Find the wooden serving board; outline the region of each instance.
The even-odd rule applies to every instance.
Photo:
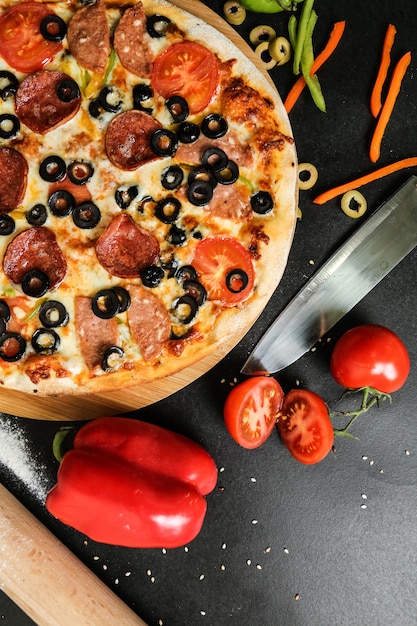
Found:
[[[89,395],[53,397],[35,397],[21,392],[6,390],[0,391],[0,411],[27,418],[61,421],[72,421],[90,419],[103,415],[114,415],[131,411],[154,403],[170,395],[193,382],[219,362],[242,338],[248,329],[239,335],[235,336],[218,351],[197,363],[172,376],[146,384],[113,392]],[[206,22],[228,37],[253,63],[275,89],[274,83],[263,66],[262,62],[252,49],[228,23],[206,6],[197,0],[170,0],[172,4],[184,9]]]

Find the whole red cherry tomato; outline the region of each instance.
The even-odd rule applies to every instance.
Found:
[[[300,462],[306,464],[314,464],[325,458],[332,448],[334,440],[334,433],[327,406],[320,396],[310,391],[301,389],[292,389],[284,398],[277,425],[281,439],[293,457]]]
[[[250,378],[235,386],[228,395],[224,407],[224,418],[227,429],[236,442],[245,448],[250,449],[256,448],[263,444],[271,433],[275,425],[284,395],[281,387],[275,378],[264,376]]]
[[[410,368],[410,360],[406,347],[397,335],[387,328],[379,325],[366,324],[350,329],[338,340],[332,353],[330,366],[333,377],[341,385],[347,388],[356,389],[366,387],[370,387],[378,391],[389,394],[401,388],[407,379]]]

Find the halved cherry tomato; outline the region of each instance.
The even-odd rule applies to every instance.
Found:
[[[207,290],[211,299],[220,301],[226,306],[233,306],[247,299],[252,292],[254,284],[254,271],[251,257],[248,251],[233,237],[219,235],[205,238],[197,244],[192,263],[200,276],[201,281]]]
[[[237,385],[230,391],[224,406],[224,418],[227,429],[236,442],[245,448],[250,449],[256,448],[263,444],[269,436],[274,428],[284,395],[281,387],[275,378],[264,376],[250,378]]]
[[[219,63],[217,57],[209,50],[200,44],[193,42],[184,41],[172,45],[157,56],[154,62],[151,79],[151,83],[156,92],[165,98],[178,95],[186,99],[191,115],[200,112],[209,104],[217,88],[219,81]]]
[[[39,70],[47,64],[62,47],[61,43],[45,40],[40,31],[40,24],[45,17],[55,14],[48,7],[41,3],[29,2],[14,5],[3,12],[0,17],[0,54],[13,69],[26,73],[30,73]]]
[[[281,439],[293,457],[300,462],[306,464],[313,464],[323,460],[331,450],[334,440],[334,433],[327,406],[320,396],[308,390],[294,389],[285,396],[278,420],[277,425]]]
[[[349,330],[338,340],[332,353],[330,366],[332,375],[339,384],[347,388],[356,389],[364,387],[371,387],[383,393],[391,393],[402,387],[408,376],[410,368],[410,359],[406,347],[397,335],[387,328],[379,325],[365,324]]]

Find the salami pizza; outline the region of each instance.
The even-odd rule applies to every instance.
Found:
[[[227,37],[188,12],[164,0],[145,0],[132,3],[110,0],[40,2],[0,1],[0,384],[6,388],[47,395],[91,393],[123,388],[166,377],[196,362],[251,327],[275,289],[286,264],[296,221],[297,168],[294,141],[280,98],[268,81]]]

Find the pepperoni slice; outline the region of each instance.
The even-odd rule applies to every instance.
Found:
[[[97,0],[92,4],[90,4],[78,10],[69,23],[67,34],[69,49],[79,64],[84,68],[96,73],[103,74],[105,73],[110,51],[110,29],[107,21],[105,5],[102,0]]]
[[[117,318],[105,319],[96,316],[92,309],[92,302],[91,298],[83,296],[78,296],[74,298],[75,310],[75,323],[81,352],[87,366],[91,370],[101,365],[105,353],[108,348],[117,345],[119,340]]]
[[[44,134],[63,124],[75,116],[81,106],[81,96],[78,86],[72,78],[63,72],[42,70],[25,78],[20,85],[16,94],[16,113],[20,121],[36,133]]]
[[[146,24],[147,19],[142,5],[139,3],[125,11],[120,20],[115,30],[114,37],[114,48],[123,66],[129,71],[143,78],[149,78],[151,74],[153,56],[146,41],[148,37]]]
[[[8,245],[3,260],[3,271],[14,284],[21,284],[22,280],[27,273],[32,270],[38,270],[44,273],[48,277],[49,283],[49,289],[54,289],[61,283],[65,276],[67,268],[67,264],[60,248],[57,243],[55,235],[52,231],[45,227],[33,227],[18,234]]]
[[[151,146],[151,139],[154,132],[162,127],[159,121],[142,111],[136,110],[129,110],[118,115],[111,121],[107,129],[105,140],[105,147],[108,158],[113,164],[120,169],[129,171],[134,170],[145,163],[154,160],[158,158]]]
[[[168,313],[165,307],[156,295],[142,287],[136,286],[130,286],[129,290],[131,297],[131,304],[128,310],[128,323],[133,337],[140,349],[144,360],[149,361],[155,359],[162,351],[166,342],[170,336],[171,325]]]
[[[112,275],[124,278],[137,277],[140,271],[146,267],[156,262],[159,256],[159,243],[152,233],[141,227],[127,214],[124,213],[115,217],[97,241],[95,250],[99,263]]]
[[[0,213],[7,213],[15,209],[22,201],[25,194],[27,183],[28,165],[24,156],[19,152],[12,148],[6,147],[0,147]]]

